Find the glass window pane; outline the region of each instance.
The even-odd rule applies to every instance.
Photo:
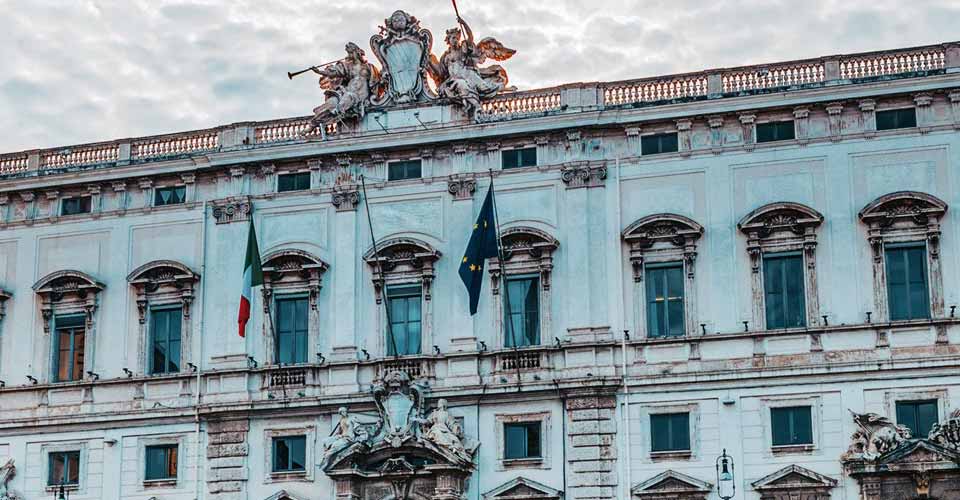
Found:
[[[679,413],[673,415],[671,419],[671,445],[674,450],[690,450],[689,427],[689,413]]]
[[[527,454],[526,444],[527,445],[526,429],[523,425],[515,424],[504,424],[504,455],[506,459],[512,459],[525,458]]]
[[[783,263],[781,259],[773,258],[768,258],[763,260],[763,274],[765,299],[766,319],[766,325],[767,329],[783,328],[785,324],[783,277]]]
[[[527,432],[526,441],[527,451],[526,456],[531,457],[541,457],[541,426],[540,422],[529,422],[525,424]]]
[[[62,453],[50,453],[48,456],[49,463],[48,480],[48,485],[57,485],[65,482],[65,455]]]
[[[914,437],[927,437],[933,425],[938,422],[938,410],[936,401],[927,401],[917,403],[917,435]]]
[[[803,260],[801,256],[792,256],[784,259],[785,303],[785,320],[788,327],[800,327],[805,326],[806,313],[805,309],[804,280]]]
[[[289,448],[285,439],[279,438],[274,438],[274,471],[284,471],[289,470]]]
[[[521,166],[535,166],[537,163],[537,150],[535,147],[531,147],[520,150],[521,160]]]

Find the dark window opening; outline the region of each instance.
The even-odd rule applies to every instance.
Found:
[[[679,451],[690,451],[689,421],[689,413],[684,412],[682,413],[656,414],[650,415],[651,429],[651,451],[656,452]]]
[[[504,317],[506,323],[504,329],[505,340],[504,345],[508,347],[518,347],[536,345],[540,345],[539,276],[521,276],[508,278],[506,283],[507,289],[505,299]]]
[[[182,312],[182,308],[155,309],[151,310],[150,325],[151,339],[151,374],[175,373],[180,372]]]
[[[61,206],[61,215],[65,216],[89,213],[91,212],[91,197],[87,196],[63,199]]]
[[[178,445],[174,444],[165,444],[167,445],[145,446],[145,480],[158,480],[175,479],[177,475]]]
[[[306,445],[305,436],[295,436],[277,437],[273,438],[273,472],[302,472],[306,470],[306,452],[305,447]]]
[[[68,485],[66,486],[79,485],[79,473],[80,451],[59,451],[57,452],[50,452],[48,456],[48,479],[47,484],[51,486]]]
[[[772,329],[802,327],[806,324],[803,257],[798,253],[764,255],[763,262],[763,272],[766,319],[766,329]]]
[[[641,155],[648,155],[677,152],[678,150],[678,133],[672,133],[658,134],[641,136]]]
[[[888,245],[885,250],[885,257],[888,303],[890,315],[890,320],[926,319],[930,317],[925,247],[921,245]]]
[[[155,188],[155,195],[154,206],[160,206],[182,204],[186,201],[186,186],[173,186],[169,187]]]
[[[278,192],[286,192],[291,191],[306,190],[310,189],[310,172],[297,172],[299,173],[283,174],[278,175]]]
[[[926,438],[934,424],[938,423],[938,400],[927,400],[925,401],[901,401],[896,403],[897,423],[909,427],[912,438]]]
[[[671,263],[667,264],[647,266],[645,273],[647,296],[647,317],[648,337],[684,336],[685,332],[684,303],[684,276],[682,263]]]
[[[812,428],[812,408],[808,406],[771,408],[772,432],[772,446],[808,445],[813,443]]]
[[[387,287],[387,298],[390,311],[390,323],[391,327],[386,333],[388,355],[413,355],[421,353],[422,289],[420,285],[399,285]]]
[[[421,160],[414,160],[398,161],[388,163],[388,180],[392,181],[410,179],[416,179],[421,178]]]
[[[84,371],[85,323],[85,317],[81,315],[57,316],[54,321],[54,382],[78,381],[82,379]]]
[[[763,123],[756,125],[756,139],[757,143],[791,140],[795,139],[795,131],[794,120]]]
[[[296,298],[277,298],[276,303],[276,350],[275,355],[277,363],[284,364],[307,363],[309,309],[307,297],[298,297]]]
[[[504,458],[509,460],[516,459],[541,458],[541,421],[535,421],[533,422],[504,423]]]
[[[502,169],[516,168],[533,166],[537,166],[537,149],[533,147],[519,149],[505,150],[501,152],[502,162]]]
[[[895,129],[917,127],[916,116],[916,112],[915,108],[898,109],[881,111],[875,112],[876,130],[890,130]]]

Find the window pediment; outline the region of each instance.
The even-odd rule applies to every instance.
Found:
[[[823,215],[811,208],[800,203],[788,202],[777,202],[762,206],[750,212],[739,221],[738,228],[751,239],[766,239],[775,237],[784,238],[801,238],[814,232],[824,219]]]
[[[142,286],[151,291],[155,291],[163,286],[168,285],[180,288],[199,280],[199,275],[183,264],[170,260],[157,260],[145,264],[137,268],[127,276],[128,282],[135,287]]]
[[[517,256],[525,255],[535,259],[539,259],[545,256],[548,256],[559,247],[559,241],[544,231],[535,228],[523,226],[511,228],[501,232],[501,239],[505,261],[508,261]]]
[[[294,249],[285,249],[272,252],[262,259],[262,271],[273,280],[281,280],[291,275],[295,278],[307,279],[315,273],[322,274],[329,268],[328,264],[317,257],[305,251]]]
[[[423,286],[424,299],[429,301],[431,297],[431,286],[434,275],[434,263],[443,255],[431,245],[421,240],[408,237],[399,237],[376,243],[376,249],[370,248],[363,257],[372,270],[377,304],[382,302],[383,281],[398,283],[416,281],[421,282]],[[381,271],[383,275],[382,280],[380,274]]]
[[[900,191],[881,196],[864,207],[858,215],[860,219],[871,227],[884,229],[896,227],[925,227],[931,224],[939,225],[939,220],[945,213],[948,207],[946,203],[933,195],[914,191]]]
[[[484,500],[560,500],[563,496],[563,492],[527,478],[521,476],[511,480],[483,494]]]
[[[105,288],[104,284],[97,282],[94,278],[87,274],[79,271],[71,270],[62,270],[47,275],[39,280],[33,285],[33,289],[37,294],[44,295],[61,295],[72,292],[80,295],[85,296],[89,293],[97,293]]]
[[[637,497],[647,499],[656,499],[701,500],[706,498],[712,490],[713,484],[672,470],[668,470],[638,484],[631,489],[631,493]]]
[[[695,243],[702,235],[704,230],[701,225],[689,218],[678,214],[663,213],[646,216],[629,225],[623,232],[621,237],[633,247],[647,249],[653,248],[659,243],[667,243],[675,247],[682,248]]]
[[[761,492],[768,491],[782,490],[812,492],[824,492],[838,485],[838,480],[815,472],[800,466],[792,464],[751,483],[754,489]]]

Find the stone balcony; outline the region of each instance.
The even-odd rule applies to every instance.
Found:
[[[960,72],[960,41],[935,45],[730,68],[613,82],[576,83],[504,94],[483,102],[482,122],[493,123],[534,117],[559,116],[597,110],[654,106],[690,101],[718,99],[774,92],[782,92]],[[305,137],[300,136],[307,127],[307,116],[272,121],[239,123],[203,130],[4,154],[0,154],[0,176],[13,177],[49,174],[80,169],[110,167],[203,156],[218,152],[240,151],[320,140],[318,133]],[[448,106],[428,106],[373,111],[355,127],[328,127],[328,143],[349,142],[361,137],[381,137],[387,134],[466,125],[465,119]]]

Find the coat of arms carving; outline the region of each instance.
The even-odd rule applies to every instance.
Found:
[[[373,105],[400,104],[432,100],[437,97],[426,84],[429,58],[433,42],[431,31],[421,28],[419,19],[401,10],[396,10],[384,23],[379,34],[373,35],[370,40],[370,47],[382,66],[381,83],[384,94],[370,98]]]

